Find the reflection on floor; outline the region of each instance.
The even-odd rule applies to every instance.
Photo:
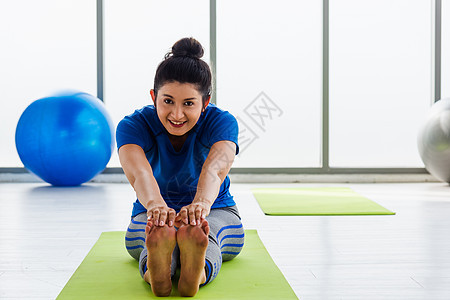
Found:
[[[265,246],[299,298],[304,299],[450,299],[450,187],[445,183],[359,184],[331,184],[233,184],[232,189],[246,229],[257,229]],[[89,184],[73,188],[55,188],[42,183],[2,183],[0,189],[0,299],[54,299],[59,293],[100,235],[104,231],[126,230],[135,193],[128,184]],[[251,187],[289,187],[346,186],[397,213],[396,216],[270,217],[263,214],[251,193]]]

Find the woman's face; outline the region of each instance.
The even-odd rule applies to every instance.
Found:
[[[176,136],[181,136],[185,134],[193,128],[197,122],[203,110],[202,97],[193,84],[187,83],[171,82],[163,85],[158,91],[156,100],[154,90],[149,91],[150,92],[157,111],[158,118],[169,133]],[[209,104],[209,99],[205,102],[205,106]]]

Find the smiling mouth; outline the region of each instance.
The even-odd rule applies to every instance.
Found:
[[[178,128],[183,126],[187,121],[181,122],[177,122],[169,120],[169,123],[173,126]]]

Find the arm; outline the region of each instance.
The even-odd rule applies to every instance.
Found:
[[[168,207],[161,195],[156,179],[154,178],[152,169],[147,159],[143,150],[140,146],[133,144],[127,144],[119,148],[119,159],[125,174],[128,180],[134,189],[138,198],[141,203],[147,210],[147,214],[150,220],[157,226],[163,226],[166,222],[169,226],[173,226],[175,215],[175,211]]]
[[[182,221],[183,223],[193,225],[200,224],[200,220],[205,218],[209,214],[210,209],[218,195],[222,183],[229,172],[234,161],[236,150],[236,144],[230,141],[220,141],[213,144],[202,168],[197,187],[197,191],[192,203],[189,205],[182,208],[177,216],[176,221]]]

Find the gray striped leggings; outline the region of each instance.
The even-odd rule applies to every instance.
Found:
[[[204,285],[214,280],[218,274],[223,261],[227,261],[232,259],[240,253],[244,244],[244,230],[240,218],[238,210],[236,206],[223,208],[211,209],[210,215],[206,217],[210,227],[209,242],[206,253],[205,266],[206,275],[207,279]],[[139,261],[139,270],[142,277],[147,269],[147,250],[145,244],[145,230],[147,219],[146,213],[142,213],[132,218],[126,233],[125,242],[127,250],[132,257]],[[179,266],[179,248],[176,246],[172,255],[171,276],[175,274],[177,266]]]

